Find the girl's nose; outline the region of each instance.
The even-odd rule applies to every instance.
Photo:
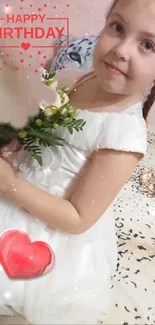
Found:
[[[115,47],[113,50],[114,54],[116,55],[117,59],[121,60],[125,62],[128,62],[130,58],[131,50],[131,44],[128,43],[130,42],[124,41],[121,42],[116,46]]]

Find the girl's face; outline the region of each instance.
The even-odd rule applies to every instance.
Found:
[[[129,95],[136,94],[142,94],[146,88],[151,87],[153,82],[155,79],[155,0],[119,0],[109,17],[104,28],[94,51],[94,67],[101,87],[106,91],[115,94]]]

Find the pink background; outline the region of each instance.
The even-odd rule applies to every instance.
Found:
[[[77,36],[83,36],[91,34],[95,34],[102,30],[105,20],[105,14],[108,8],[113,0],[71,0],[73,1],[67,0],[40,0],[36,1],[22,0],[8,0],[7,3],[13,5],[13,10],[17,15],[18,11],[20,14],[25,12],[28,13],[38,13],[38,8],[42,8],[40,13],[44,14],[44,13],[50,17],[69,17],[69,30],[70,34]],[[155,128],[155,105],[154,105],[149,116],[149,124]],[[33,52],[33,58],[36,65],[40,62],[36,50],[30,48],[30,52],[25,53],[25,63],[26,61],[26,55]],[[47,58],[52,57],[53,49],[44,49],[44,55],[47,55]],[[6,1],[0,0],[0,8],[2,13]],[[23,7],[22,12],[18,9],[20,5]],[[46,42],[42,41],[43,45],[47,45],[47,39]],[[46,24],[50,25],[50,21],[47,21]],[[30,4],[34,5],[30,9]],[[46,5],[46,7],[43,6]],[[56,6],[56,8],[53,7]]]

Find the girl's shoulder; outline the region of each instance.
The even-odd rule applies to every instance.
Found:
[[[60,135],[72,146],[88,151],[93,151],[101,149],[111,149],[119,151],[132,152],[143,153],[141,154],[145,155],[147,150],[147,130],[146,123],[142,115],[142,105],[138,103],[129,109],[122,112],[117,113],[111,112],[112,113],[104,112],[92,112],[85,110],[77,109],[77,118],[81,119],[86,122],[82,132],[74,132],[71,134],[62,128]]]

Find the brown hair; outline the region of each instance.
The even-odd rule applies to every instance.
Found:
[[[147,119],[148,115],[149,112],[155,100],[155,83],[154,81],[154,85],[151,90],[151,91],[146,100],[144,103],[143,108],[143,116],[145,120]],[[118,0],[114,0],[113,4],[112,5],[108,11],[106,17],[106,19],[108,19],[112,12],[118,2]]]

